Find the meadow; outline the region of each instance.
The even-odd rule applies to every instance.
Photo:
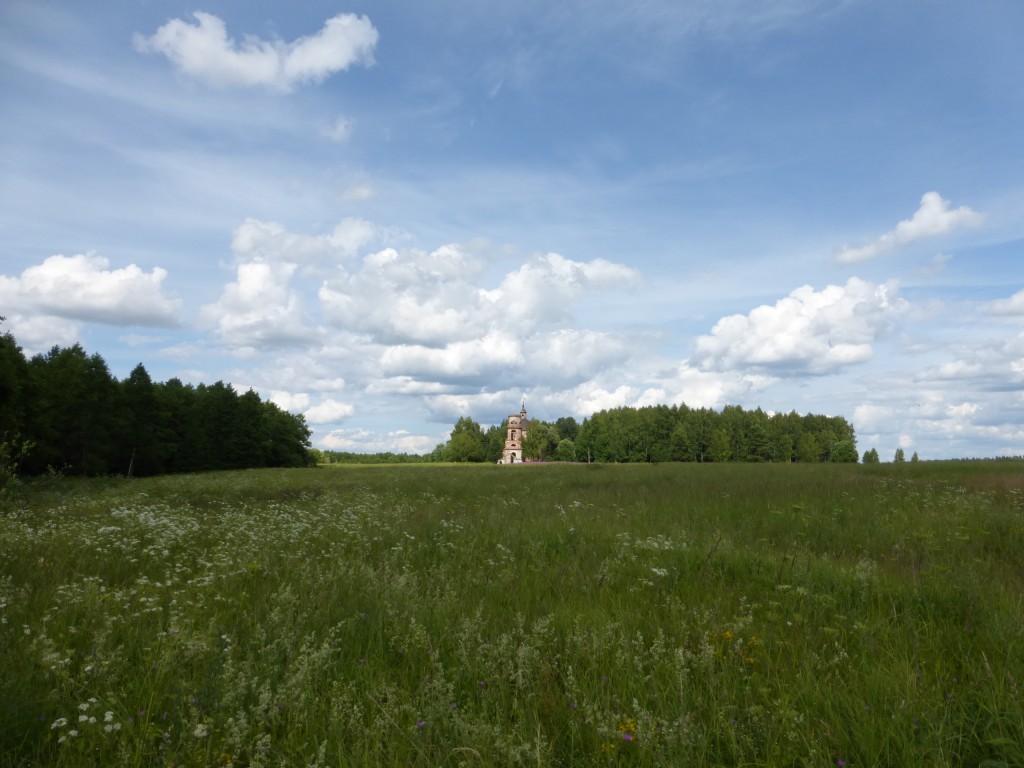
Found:
[[[1024,766],[1024,463],[1017,461],[857,465],[714,465],[388,466],[246,471],[136,479],[41,478],[0,499],[0,766]]]

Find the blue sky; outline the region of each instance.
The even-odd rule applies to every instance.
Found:
[[[629,5],[451,0],[435,2],[61,2],[4,0],[0,7],[0,314],[28,354],[78,342],[104,357],[118,378],[142,361],[155,380],[228,381],[307,417],[319,448],[428,452],[463,414],[494,424],[525,400],[532,416],[549,419],[623,405],[680,403],[845,415],[855,426],[861,451],[874,447],[888,459],[898,446],[927,458],[1024,454],[1024,48],[1024,6],[1014,0],[975,3],[783,0],[640,0]]]

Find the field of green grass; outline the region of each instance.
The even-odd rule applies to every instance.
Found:
[[[27,484],[0,502],[0,766],[1024,766],[1024,463],[1010,461],[887,465],[730,465],[374,466],[169,476],[143,480],[55,478]]]

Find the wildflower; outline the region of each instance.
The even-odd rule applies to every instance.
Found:
[[[63,728],[67,726],[68,722],[66,718],[62,717],[59,718],[51,724],[51,729]]]
[[[626,718],[618,724],[617,728],[622,734],[623,741],[630,741],[634,740],[636,736],[637,724],[635,718]]]
[[[419,720],[416,725],[417,728],[420,729],[424,728],[426,725],[425,721],[421,720]]]
[[[206,737],[208,733],[207,726],[203,723],[199,723],[196,727],[193,732],[193,736],[198,739],[201,739]]]

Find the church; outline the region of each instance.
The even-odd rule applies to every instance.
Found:
[[[522,444],[527,435],[528,425],[527,413],[524,399],[521,412],[508,415],[506,438],[502,457],[497,463],[502,464],[511,464],[523,462]]]

